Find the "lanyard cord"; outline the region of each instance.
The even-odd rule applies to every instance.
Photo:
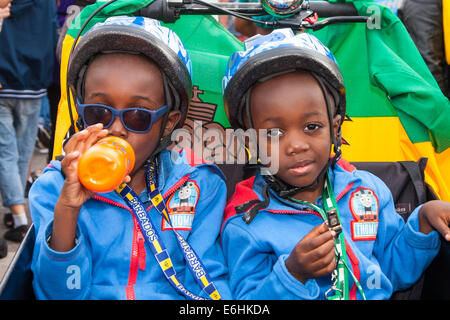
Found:
[[[173,287],[180,293],[189,299],[196,300],[205,300],[205,299],[187,290],[184,286],[178,279],[170,255],[156,229],[153,225],[149,216],[141,200],[128,185],[123,184],[115,190],[123,199],[131,209],[137,220],[144,237],[166,278]],[[147,191],[153,205],[169,224],[175,234],[179,246],[187,263],[188,268],[193,276],[204,292],[206,292],[212,300],[220,300],[221,297],[215,286],[198,256],[186,240],[172,227],[167,208],[162,196],[155,183],[155,173],[156,167],[154,161],[146,167],[146,177]]]
[[[309,206],[320,214],[323,220],[328,222],[330,228],[330,221],[334,230],[337,229],[339,234],[335,238],[335,249],[336,267],[331,275],[332,285],[330,289],[325,292],[325,297],[329,300],[349,300],[349,289],[348,272],[352,277],[355,284],[364,300],[366,300],[365,294],[358,280],[348,265],[344,236],[341,227],[339,212],[331,185],[327,174],[322,195],[325,211],[316,205],[309,202],[295,199],[291,197],[287,197],[292,201],[304,205]],[[334,291],[334,295],[330,296],[328,295]]]
[[[178,244],[185,258],[188,263],[189,269],[199,285],[213,300],[219,300],[221,299],[220,295],[210,277],[206,269],[192,247],[189,244],[173,227],[164,201],[158,201],[159,199],[163,200],[161,194],[157,186],[156,162],[154,161],[147,166],[146,175],[146,182],[148,195],[156,209],[165,219],[172,229],[178,241]]]

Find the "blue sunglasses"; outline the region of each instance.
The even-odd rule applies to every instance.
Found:
[[[77,103],[77,111],[83,121],[85,127],[99,123],[103,124],[104,128],[107,128],[111,126],[117,116],[119,116],[124,127],[129,131],[137,133],[145,133],[149,131],[154,123],[166,113],[168,109],[167,104],[156,110],[150,110],[143,108],[129,108],[121,110],[118,110],[106,105],[100,104],[83,104]]]

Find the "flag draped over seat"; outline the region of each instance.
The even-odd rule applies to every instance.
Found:
[[[353,1],[359,15],[372,16],[370,23],[348,23],[331,25],[313,33],[333,52],[343,73],[347,96],[347,116],[343,126],[343,157],[350,161],[416,161],[424,156],[428,158],[425,181],[442,200],[450,201],[450,102],[442,93],[400,20],[388,9],[368,1]],[[229,57],[234,51],[243,49],[243,44],[210,16],[183,16],[174,23],[163,24],[176,32],[185,45],[192,59],[194,94],[185,126],[189,130],[193,130],[195,121],[200,121],[203,129],[213,128],[224,131],[229,125],[223,106],[221,88],[221,80]],[[89,16],[106,2],[102,1],[86,7],[72,23],[64,40],[61,64],[61,99],[58,110],[53,157],[62,154],[62,143],[71,124],[68,109],[66,90],[66,73],[70,51],[79,30]],[[86,29],[112,15],[129,15],[154,1],[120,0],[102,10],[88,25]],[[76,121],[76,111],[72,102],[72,110]]]

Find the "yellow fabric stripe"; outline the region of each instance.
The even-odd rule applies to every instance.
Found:
[[[57,116],[57,120],[55,130],[55,135],[53,155],[53,159],[57,156],[62,155],[62,144],[68,130],[70,126],[70,119],[68,111],[67,97],[66,92],[66,85],[67,69],[70,52],[71,47],[75,40],[75,39],[68,35],[64,39],[63,44],[61,60],[60,78],[61,92],[61,97],[58,108]],[[78,119],[77,118],[76,106],[72,102],[72,111],[74,116],[74,120]]]
[[[164,271],[170,268],[171,266],[172,268],[172,264],[170,258],[168,258],[160,262],[161,267],[163,270]]]
[[[342,145],[343,158],[349,161],[417,161],[422,157],[429,158],[425,172],[425,180],[441,200],[450,201],[450,148],[439,154],[435,153],[434,149],[431,142],[412,143],[408,137],[400,121],[397,117],[373,117],[369,118],[352,118],[352,121],[345,121],[342,128],[342,133],[343,137],[351,145]]]
[[[175,275],[171,276],[170,278],[173,282],[174,284],[178,286],[180,284],[177,279]]]
[[[369,118],[351,118],[353,121],[345,121],[342,127],[342,137],[351,145],[342,145],[343,156],[346,160],[353,161],[398,161],[405,160],[404,155],[398,144],[399,141],[410,141],[402,125],[397,117],[373,117]]]
[[[119,193],[125,188],[126,184],[124,183],[125,184],[122,184],[115,190]]]
[[[200,278],[200,279],[204,286],[207,287],[209,285],[209,281],[207,279],[205,275]]]
[[[156,240],[155,239],[152,243],[154,247],[157,252],[157,253],[161,253],[162,251],[161,247],[158,241]]]
[[[156,196],[152,198],[152,202],[154,205],[155,206],[159,205],[163,200],[162,196],[160,195],[162,194],[160,194],[156,195]]]
[[[214,291],[214,292],[210,294],[210,297],[214,300],[220,300],[221,298],[221,297],[217,290]]]

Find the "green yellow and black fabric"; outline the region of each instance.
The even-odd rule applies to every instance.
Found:
[[[344,78],[347,95],[347,116],[343,126],[343,157],[350,161],[417,161],[421,158],[429,158],[425,174],[425,181],[442,200],[450,201],[450,102],[442,93],[400,20],[387,8],[377,5],[373,2],[354,0],[354,4],[359,14],[373,17],[369,24],[353,23],[331,25],[313,33],[335,54]],[[193,97],[184,127],[189,130],[196,130],[195,122],[201,123],[200,130],[214,129],[223,131],[230,126],[223,107],[221,88],[221,82],[229,56],[235,51],[243,49],[243,44],[210,16],[183,16],[173,24],[164,24],[179,35],[191,57],[193,65]],[[79,30],[89,15],[106,2],[102,1],[86,7],[71,25],[64,40],[61,67],[61,81],[62,95],[58,111],[53,158],[62,153],[62,143],[70,126],[70,120],[65,92],[67,64],[71,47]],[[129,15],[154,1],[119,0],[101,11],[91,22],[88,27],[113,15]],[[72,112],[76,115],[76,111],[73,107]]]

